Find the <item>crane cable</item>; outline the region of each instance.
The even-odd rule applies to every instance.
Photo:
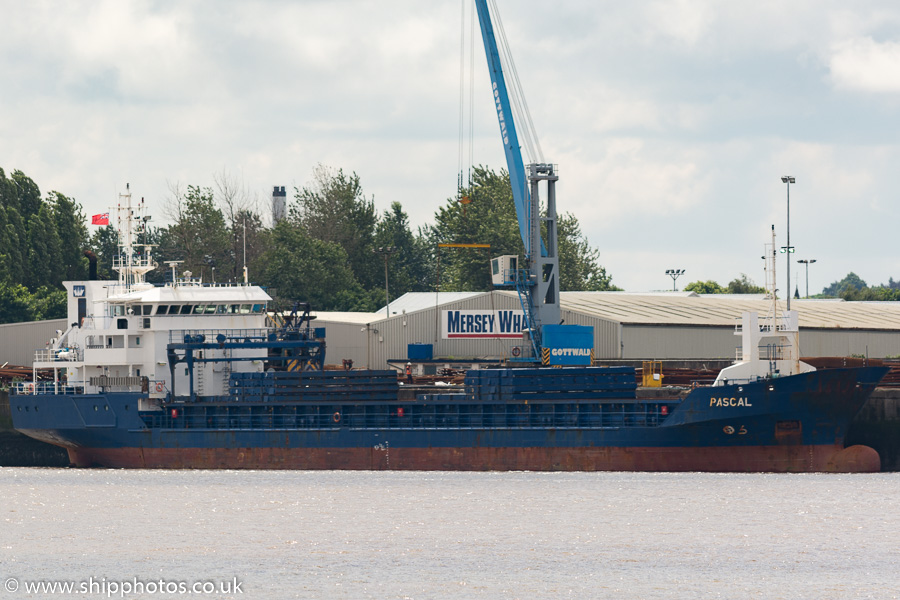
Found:
[[[466,0],[461,1],[462,14],[461,18],[460,55],[459,77],[460,75],[459,89],[458,157],[458,175],[456,195],[458,200],[462,193],[463,159],[463,146],[465,114],[464,94],[465,82],[465,16]]]
[[[508,93],[515,123],[522,126],[516,128],[520,134],[526,154],[529,160],[525,162],[545,162],[536,132],[508,42],[498,8],[495,0],[489,0],[491,11],[495,25],[495,36],[498,42],[498,48],[503,50],[499,52],[503,70],[508,80]]]
[[[470,4],[470,0],[461,0],[460,48],[459,116],[457,201],[463,204],[463,212],[470,201],[473,190],[474,138],[474,75],[475,12],[474,7],[470,10],[469,29],[468,37],[469,41],[468,53],[469,57],[469,65],[466,69],[466,5]],[[468,70],[468,114],[466,110],[466,74]],[[464,166],[464,158],[468,164]],[[466,132],[469,138],[466,141]]]

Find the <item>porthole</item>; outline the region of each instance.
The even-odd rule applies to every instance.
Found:
[[[109,410],[109,406],[107,405],[105,405],[104,408],[105,411],[108,411]]]
[[[99,405],[94,405],[93,408],[94,411],[99,411],[98,406]]]

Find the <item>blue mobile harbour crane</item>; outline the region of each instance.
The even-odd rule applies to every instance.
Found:
[[[559,298],[559,272],[555,184],[559,179],[553,164],[545,163],[531,163],[525,168],[491,17],[486,0],[475,0],[492,86],[492,91],[503,143],[520,231],[525,253],[523,264],[519,264],[518,256],[501,256],[491,260],[492,281],[496,286],[515,287],[526,318],[526,352],[512,360],[550,365],[590,365],[593,360],[593,326],[562,325]],[[539,184],[546,181],[547,199],[545,216],[541,216]],[[546,238],[542,237],[542,222],[546,231]]]

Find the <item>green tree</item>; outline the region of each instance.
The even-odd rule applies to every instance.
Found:
[[[32,301],[32,297],[27,288],[21,284],[4,281],[0,283],[0,323],[12,323],[23,322],[33,320]]]
[[[79,204],[59,192],[53,191],[49,194],[47,201],[50,207],[57,235],[60,241],[60,254],[62,261],[62,280],[77,280],[84,279],[87,272],[87,261],[83,255],[88,237],[84,215]]]
[[[18,189],[14,180],[7,178],[4,170],[0,167],[0,207],[6,208],[10,207],[18,209]]]
[[[13,323],[47,319],[66,318],[66,303],[67,299],[65,290],[44,286],[31,293],[24,285],[3,280],[0,284],[0,323]]]
[[[373,310],[376,306],[356,279],[349,265],[346,251],[337,244],[320,240],[308,235],[305,230],[286,221],[281,221],[273,230],[270,245],[265,255],[265,279],[282,301],[308,301],[315,310]]]
[[[379,276],[381,260],[372,252],[373,242],[377,218],[373,199],[365,197],[358,174],[353,173],[348,176],[341,169],[335,170],[319,164],[314,171],[314,181],[308,186],[296,191],[295,197],[296,203],[289,208],[289,220],[299,227],[311,238],[339,245],[346,253],[351,270],[365,288],[371,288],[384,278]]]
[[[607,274],[605,268],[599,265],[599,250],[591,247],[581,231],[580,224],[575,216],[567,213],[558,216],[558,235],[560,291],[605,291],[621,289],[611,284],[611,276]]]
[[[99,228],[94,231],[89,243],[89,247],[96,254],[98,265],[98,276],[102,279],[111,279],[115,277],[115,273],[112,268],[114,258],[118,253],[118,246],[119,238],[117,230],[111,225],[107,225]]]
[[[728,291],[716,282],[711,280],[705,281],[698,281],[692,282],[684,286],[683,290],[700,294],[723,294]]]
[[[9,206],[6,210],[6,234],[5,239],[6,247],[3,252],[8,258],[7,273],[11,282],[20,283],[25,280],[25,270],[28,257],[28,234],[24,220],[18,210]]]
[[[45,204],[41,204],[37,212],[29,217],[27,229],[27,262],[28,268],[25,274],[25,283],[31,290],[46,285],[57,287],[61,285],[63,270],[61,251],[61,242],[49,207]]]
[[[181,271],[191,271],[193,277],[203,276],[206,281],[210,281],[213,265],[220,272],[234,272],[234,259],[231,252],[231,234],[227,228],[223,214],[214,201],[212,189],[189,185],[183,195],[177,189],[173,190],[173,198],[167,210],[174,223],[160,233],[159,257],[161,261],[172,260],[183,260]]]
[[[420,235],[415,235],[410,229],[407,215],[399,202],[393,202],[390,209],[385,211],[377,223],[374,238],[374,248],[394,247],[395,251],[389,255],[389,287],[392,299],[400,296],[409,291],[425,291],[433,289],[429,269],[429,242]],[[383,276],[377,284],[384,285]],[[385,301],[382,295],[381,304]]]
[[[65,290],[54,287],[46,286],[42,286],[35,291],[31,296],[29,303],[29,308],[31,312],[31,316],[29,320],[42,320],[66,318],[67,314],[67,295]]]
[[[468,204],[462,204],[455,198],[449,199],[445,205],[439,208],[435,216],[435,223],[430,229],[428,236],[432,244],[445,243],[485,243],[491,245],[489,257],[483,250],[454,249],[442,251],[440,255],[440,286],[442,290],[475,291],[492,289],[489,267],[489,258],[507,254],[524,255],[524,247],[521,238],[508,175],[504,170],[498,173],[479,165],[473,169],[473,181]],[[590,248],[580,229],[579,223],[573,215],[564,214],[558,217],[558,232],[561,290],[595,290],[616,289],[611,283],[611,278],[597,262],[598,252]]]
[[[743,273],[741,273],[740,277],[733,280],[729,283],[725,292],[731,294],[757,294],[766,293],[765,287],[758,286]]]
[[[226,227],[229,232],[231,265],[230,271],[224,270],[225,265],[217,269],[217,280],[222,281],[242,281],[245,252],[248,268],[257,261],[262,251],[260,233],[263,229],[261,217],[252,209],[253,203],[248,192],[240,179],[229,174],[224,170],[213,175],[216,202],[222,212]]]
[[[833,283],[829,286],[823,289],[822,294],[827,297],[839,297],[851,287],[857,290],[862,290],[868,288],[866,282],[853,272],[850,272],[846,277],[839,281]]]
[[[40,190],[36,183],[22,172],[18,170],[13,170],[12,179],[16,187],[16,193],[17,199],[14,207],[19,210],[26,222],[33,215],[37,213],[42,203]]]
[[[236,228],[231,238],[240,242],[236,247],[235,274],[234,281],[241,281],[243,277],[244,253],[246,248],[246,263],[248,267],[248,276],[252,281],[265,272],[264,254],[271,237],[271,230],[266,229],[259,214],[248,209],[242,209],[235,218]]]

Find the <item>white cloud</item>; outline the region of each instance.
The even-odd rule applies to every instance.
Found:
[[[574,213],[617,284],[633,290],[666,287],[665,268],[687,268],[689,278],[726,282],[744,272],[761,283],[759,254],[773,222],[784,240],[784,173],[798,177],[792,192],[792,243],[817,262],[810,274],[813,289],[841,278],[851,269],[875,284],[899,275],[893,228],[898,216],[896,163],[900,162],[900,114],[888,103],[834,90],[890,94],[900,89],[900,5],[878,0],[859,8],[838,0],[786,3],[775,0],[602,2],[571,0],[549,9],[537,0],[502,0],[499,6],[546,159],[560,165],[559,210]],[[100,0],[93,5],[28,2],[10,4],[0,41],[0,168],[24,170],[45,192],[53,188],[76,198],[90,215],[105,209],[127,182],[154,207],[165,199],[168,182],[208,186],[221,169],[241,173],[251,192],[266,200],[273,185],[304,186],[317,163],[357,172],[380,211],[400,200],[415,226],[427,223],[454,189],[457,168],[459,5],[397,0],[380,2],[243,0],[188,3]],[[475,162],[499,170],[505,167],[479,35],[475,45]]]
[[[880,43],[869,37],[841,41],[833,46],[829,64],[831,79],[836,87],[847,90],[880,93],[900,93],[900,42],[889,41]]]
[[[652,36],[657,35],[674,40],[679,43],[689,46],[695,45],[705,36],[713,21],[712,9],[704,3],[693,0],[662,1],[649,4],[644,12],[648,23],[648,34]]]

